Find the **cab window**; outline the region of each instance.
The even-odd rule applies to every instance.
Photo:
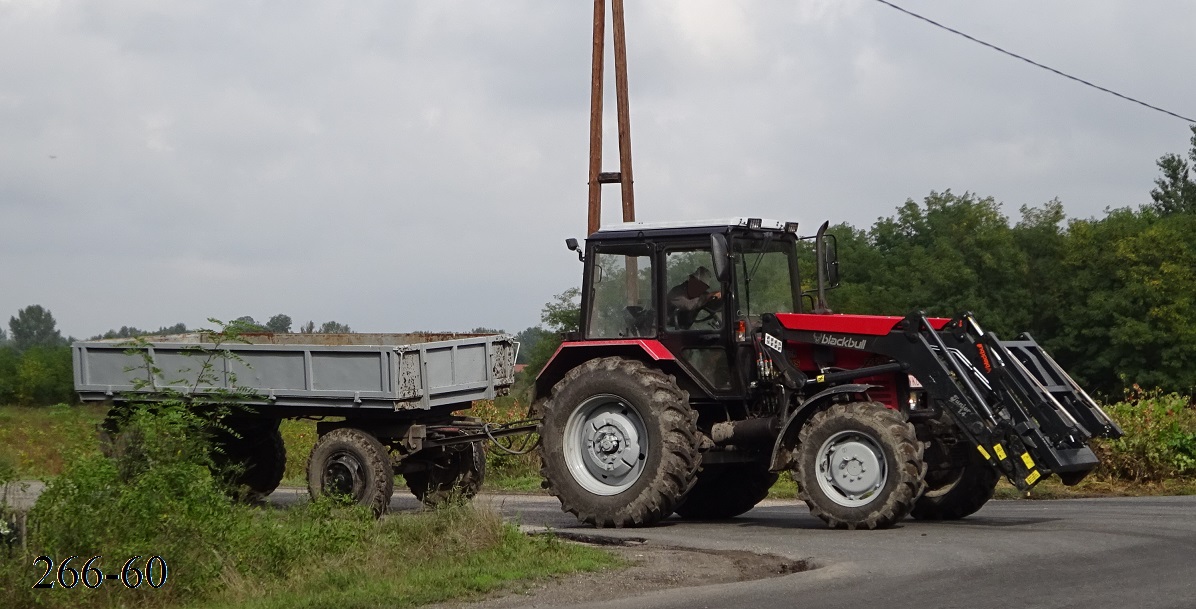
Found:
[[[590,307],[586,333],[587,338],[596,339],[634,337],[650,337],[655,335],[656,310],[653,305],[654,289],[651,252],[647,246],[606,247],[595,250],[590,279]]]

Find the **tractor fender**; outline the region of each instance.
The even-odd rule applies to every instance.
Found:
[[[821,409],[837,395],[856,393],[862,393],[879,386],[868,384],[846,384],[830,387],[803,401],[794,412],[790,414],[783,424],[775,442],[771,457],[770,471],[776,472],[788,469],[793,465],[793,450],[796,446],[801,428],[810,417]]]
[[[538,374],[534,384],[533,404],[541,398],[549,395],[553,386],[564,377],[567,372],[589,360],[604,357],[616,356],[640,360],[662,369],[669,374],[685,376],[676,363],[673,354],[659,341],[652,339],[626,339],[616,340],[564,341]]]

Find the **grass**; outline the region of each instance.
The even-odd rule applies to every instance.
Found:
[[[286,467],[282,484],[288,486],[306,486],[306,464],[308,456],[316,440],[316,422],[306,419],[288,419],[281,422],[280,429],[286,448]]]
[[[493,591],[522,588],[530,581],[570,573],[620,568],[626,565],[611,553],[546,536],[528,537],[493,512],[478,510],[465,503],[433,511],[391,515],[378,520],[358,509],[313,505],[277,511],[236,505],[220,514],[220,522],[206,522],[204,536],[188,541],[185,548],[161,538],[138,550],[126,549],[119,539],[100,540],[111,550],[93,547],[44,549],[5,556],[0,549],[0,590],[4,591],[7,607],[124,607],[197,608],[246,607],[255,608],[296,607],[340,609],[360,607],[413,607],[431,602],[475,598]],[[130,590],[110,580],[98,590],[74,589],[31,590],[45,568],[33,565],[33,558],[43,553],[60,561],[72,553],[86,558],[102,553],[105,558],[95,564],[107,572],[118,572],[123,558],[133,553],[161,554],[171,569],[167,584],[161,589]]]
[[[494,513],[481,511],[464,504],[426,513],[389,516],[367,527],[364,535],[334,555],[317,556],[302,560],[270,579],[247,579],[234,573],[224,576],[230,584],[222,593],[204,601],[184,606],[200,608],[243,607],[263,609],[298,607],[352,608],[357,607],[408,607],[454,599],[469,599],[530,580],[561,574],[621,567],[623,563],[611,554],[596,549],[563,542],[551,537],[527,537]]]
[[[89,405],[60,405],[46,407],[0,406],[0,460],[14,465],[18,476],[29,478],[57,475],[63,471],[65,457],[72,451],[88,449],[94,445],[96,427],[103,419],[107,411],[105,407]]]

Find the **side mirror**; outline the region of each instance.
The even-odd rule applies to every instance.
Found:
[[[726,283],[729,279],[729,250],[726,236],[720,233],[715,233],[711,235],[711,248],[713,260],[714,272],[716,277],[720,283]]]
[[[827,289],[834,288],[840,286],[840,273],[839,262],[837,258],[837,238],[832,234],[824,234],[824,240]]]
[[[575,238],[567,238],[566,241],[567,248],[571,251],[576,252],[578,256],[579,261],[584,262],[584,256],[582,252],[577,239]]]
[[[822,223],[815,236],[815,245],[817,265],[817,296],[813,312],[817,314],[828,314],[832,312],[829,307],[826,300],[826,291],[830,282],[830,275],[832,267],[837,276],[837,263],[832,264],[829,256],[837,256],[837,251],[828,255],[828,249],[826,245],[826,231],[829,226],[829,221]]]

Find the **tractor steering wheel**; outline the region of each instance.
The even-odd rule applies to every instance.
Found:
[[[722,325],[721,315],[720,317],[722,299],[721,298],[713,298],[704,304],[695,315],[692,324],[707,323],[714,329],[721,329]]]

